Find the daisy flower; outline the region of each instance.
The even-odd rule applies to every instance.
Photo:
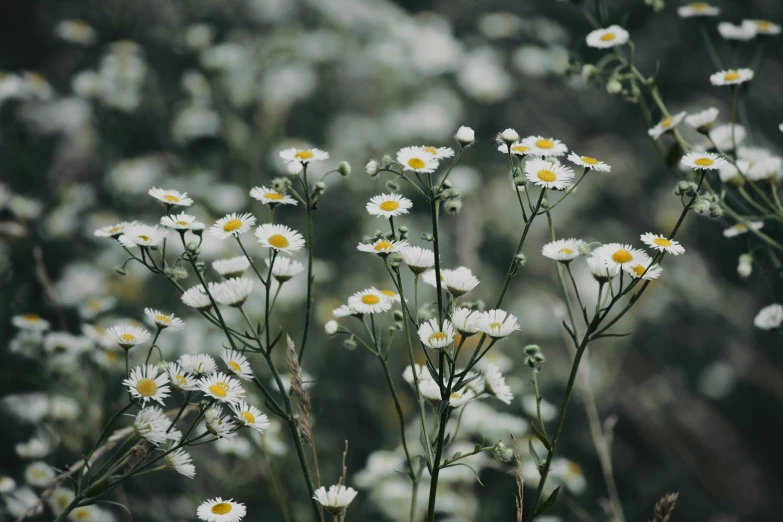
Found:
[[[229,279],[215,285],[210,289],[216,301],[221,304],[233,307],[241,307],[245,302],[251,293],[254,285],[253,280],[243,277]]]
[[[456,133],[454,137],[457,142],[464,147],[472,144],[475,140],[475,133],[473,129],[469,127],[465,126],[461,126]]]
[[[193,200],[187,196],[186,192],[181,193],[175,190],[167,190],[155,187],[153,187],[148,192],[149,195],[168,205],[177,206],[189,206],[193,204]]]
[[[272,266],[272,275],[279,283],[284,283],[303,271],[305,267],[301,262],[284,257],[276,257]],[[270,264],[270,259],[264,259],[268,267]]]
[[[691,152],[682,157],[681,161],[681,165],[696,170],[717,170],[725,167],[729,162],[716,153],[709,153]]]
[[[449,406],[452,408],[457,408],[466,404],[472,400],[476,397],[475,393],[469,386],[459,391],[452,392],[449,398]],[[437,383],[432,383],[436,386],[437,388]]]
[[[521,145],[528,147],[530,149],[525,154],[539,156],[561,156],[566,154],[568,150],[566,145],[559,140],[552,138],[547,138],[540,136],[530,136],[521,140]]]
[[[204,354],[198,354],[194,355],[186,354],[179,357],[178,362],[184,371],[188,373],[200,375],[205,375],[214,373],[217,368],[215,361],[211,356]]]
[[[322,150],[316,148],[306,149],[289,148],[279,152],[279,156],[282,160],[288,163],[293,162],[299,162],[303,164],[319,161],[323,161],[329,159],[329,154]]]
[[[183,213],[161,217],[160,222],[162,226],[179,230],[203,230],[206,226],[202,223],[197,221],[195,216],[190,215]]]
[[[22,315],[16,315],[12,317],[12,324],[17,328],[30,331],[41,332],[48,330],[50,327],[50,323],[36,314],[24,314]]]
[[[232,373],[243,380],[252,380],[253,374],[249,361],[244,355],[236,351],[224,348],[220,354],[221,358]]]
[[[171,362],[168,366],[167,371],[170,383],[173,387],[182,391],[193,391],[198,389],[198,380],[193,373],[186,372],[177,362]]]
[[[49,465],[44,462],[33,462],[26,467],[24,474],[25,482],[31,486],[43,488],[49,486],[56,478],[56,473]]]
[[[353,294],[348,300],[348,309],[354,314],[372,314],[385,312],[391,309],[393,303],[390,298],[372,286],[371,288]]]
[[[239,522],[246,516],[246,509],[244,505],[233,501],[234,499],[224,500],[220,497],[202,503],[197,510],[197,515],[199,519],[208,522]]]
[[[133,423],[135,434],[156,445],[164,442],[168,439],[168,435],[167,431],[172,424],[162,409],[156,406],[149,406],[141,409],[136,416]]]
[[[267,415],[263,414],[259,409],[254,406],[247,404],[244,400],[230,406],[235,415],[238,422],[246,427],[250,427],[256,430],[260,433],[263,433],[270,425]]]
[[[241,214],[237,213],[231,213],[217,220],[209,230],[210,234],[222,240],[232,237],[236,237],[249,231],[251,227],[255,225],[256,219],[252,214],[246,213]]]
[[[200,311],[204,311],[209,310],[212,306],[212,302],[209,296],[203,286],[199,284],[187,290],[181,295],[181,299],[184,304]]]
[[[563,263],[567,263],[580,256],[579,249],[584,245],[584,241],[579,239],[571,238],[569,239],[561,239],[553,241],[544,245],[542,249],[542,255],[546,257]]]
[[[152,226],[140,224],[127,225],[122,235],[118,236],[118,241],[127,248],[142,247],[153,247],[162,244],[166,236],[167,231],[156,226]]]
[[[11,477],[5,476],[0,476],[0,493],[7,493],[13,491],[16,487],[16,483]],[[68,491],[71,492],[70,488]]]
[[[691,126],[702,132],[708,132],[712,127],[717,119],[720,111],[716,108],[712,107],[702,111],[685,117],[685,122]]]
[[[219,438],[232,439],[236,437],[236,432],[238,428],[234,422],[227,417],[223,415],[223,411],[221,407],[217,406],[209,409],[205,412],[205,426],[208,431]]]
[[[48,503],[55,514],[58,515],[63,512],[74,499],[75,495],[71,488],[59,487],[54,490],[48,499]],[[0,487],[0,492],[8,492],[1,489]],[[0,478],[0,484],[2,484],[2,478]]]
[[[143,405],[149,400],[153,400],[163,405],[164,403],[163,399],[169,396],[170,390],[168,383],[168,378],[166,372],[159,374],[156,366],[152,365],[146,365],[133,368],[130,374],[130,377],[122,381],[122,384],[127,387],[133,397],[140,399]]]
[[[774,180],[778,178],[783,168],[783,159],[780,157],[770,157],[761,159],[753,163],[747,171],[747,177],[754,181],[765,180]]]
[[[507,143],[512,143],[518,141],[520,138],[519,134],[512,128],[508,128],[500,133],[499,137],[499,141],[503,141]]]
[[[741,68],[742,69],[718,71],[710,76],[711,83],[715,86],[738,85],[744,83],[753,79],[754,73],[751,69]]]
[[[621,268],[625,265],[634,265],[650,257],[642,250],[634,248],[630,245],[618,243],[610,243],[601,246],[594,250],[591,256],[603,261],[607,267],[614,267]]]
[[[193,478],[195,475],[195,466],[192,462],[191,455],[181,448],[167,454],[164,459],[167,467],[188,478]]]
[[[212,264],[213,267],[219,274],[225,278],[234,278],[242,276],[246,270],[250,267],[250,262],[246,256],[242,255],[231,258],[214,261]]]
[[[428,152],[422,147],[411,147],[413,146],[400,149],[397,154],[397,162],[401,164],[404,170],[409,170],[420,173],[432,173],[438,168],[439,164],[438,160],[432,154]]]
[[[758,34],[763,35],[777,35],[781,33],[781,26],[766,20],[744,20],[742,23],[743,26],[751,26]]]
[[[569,184],[574,175],[573,170],[569,167],[561,165],[555,165],[545,160],[540,159],[536,159],[527,162],[525,165],[525,176],[528,181],[542,187],[557,190],[564,190]]]
[[[723,235],[728,238],[735,237],[739,235],[747,233],[749,231],[749,227],[742,223],[738,223],[733,226],[728,228],[723,231]],[[749,223],[750,227],[754,230],[760,230],[763,226],[763,222],[759,221]]]
[[[521,329],[515,316],[505,311],[498,309],[486,311],[482,314],[480,322],[481,330],[493,339],[498,340],[506,337],[515,331]]]
[[[434,251],[409,245],[399,250],[399,253],[405,263],[414,274],[421,274],[434,265],[435,262]]]
[[[524,156],[528,154],[531,148],[527,146],[518,141],[511,144],[501,143],[498,146],[497,150],[505,154],[509,154],[509,147],[511,154],[519,156]]]
[[[398,252],[405,247],[409,246],[406,240],[398,241],[383,239],[379,239],[371,243],[359,243],[356,250],[381,255],[387,255],[391,253]]]
[[[730,151],[734,149],[734,145],[740,145],[746,138],[747,132],[743,125],[736,124],[723,124],[712,129],[709,134],[710,138],[721,151]]]
[[[759,311],[754,320],[754,325],[758,328],[765,330],[770,330],[779,328],[783,322],[783,306],[777,303],[768,306]]]
[[[659,139],[663,134],[676,128],[686,116],[686,112],[680,112],[673,116],[668,116],[653,127],[648,130],[648,134],[654,139]]]
[[[138,344],[145,342],[150,338],[150,334],[144,329],[139,327],[128,325],[119,325],[107,329],[106,334],[107,338],[115,342],[125,349],[129,349]]]
[[[346,305],[342,305],[331,312],[334,318],[340,318],[358,314],[361,312],[352,309]]]
[[[435,159],[439,160],[447,158],[450,158],[454,156],[454,150],[449,147],[442,147],[438,148],[433,146],[422,146],[423,150],[431,154]]]
[[[659,251],[668,253],[676,256],[684,253],[686,251],[679,242],[669,239],[662,235],[658,235],[651,233],[646,233],[641,235],[641,239],[645,244],[654,249]]]
[[[149,308],[145,308],[144,311],[145,315],[159,328],[163,329],[169,327],[178,330],[184,329],[185,325],[184,321],[173,314],[164,314],[163,312]]]
[[[481,326],[480,324],[481,312],[467,308],[462,307],[455,309],[451,316],[452,323],[455,328],[461,335],[466,337],[474,334],[480,331]]]
[[[718,24],[718,31],[725,40],[748,41],[756,37],[758,33],[757,27],[753,24],[746,24],[736,25],[726,22],[722,22]]]
[[[292,252],[300,250],[305,244],[303,236],[296,231],[284,225],[278,224],[261,224],[254,233],[262,247],[273,248],[278,251],[288,254]]]
[[[652,259],[648,256],[646,259],[623,266],[623,270],[633,278],[641,278],[645,280],[652,280],[657,279],[661,276],[663,269],[660,265],[652,263]]]
[[[480,282],[473,274],[471,270],[465,267],[461,267],[459,268],[442,274],[442,280],[443,284],[451,295],[455,297],[455,298],[461,296],[474,289]]]
[[[418,330],[418,334],[422,343],[429,348],[438,349],[445,348],[453,342],[455,334],[454,328],[452,324],[449,320],[444,320],[441,328],[436,319],[432,319],[421,324]]]
[[[385,289],[380,289],[379,292],[386,296],[386,297],[394,302],[399,303],[401,303],[401,298],[399,294],[391,290]]]
[[[513,399],[513,394],[510,388],[506,383],[505,379],[496,365],[492,364],[488,364],[485,370],[483,379],[484,381],[484,391],[497,398],[502,402],[510,405]]]
[[[586,42],[588,46],[595,48],[609,48],[626,44],[629,38],[629,33],[623,28],[617,25],[613,25],[606,28],[594,30],[586,36]]]
[[[602,172],[607,172],[611,171],[611,166],[592,157],[586,156],[580,156],[572,152],[568,155],[568,160],[575,164],[591,170]]]
[[[54,31],[56,36],[61,39],[68,42],[84,45],[90,45],[95,41],[97,34],[95,30],[83,20],[61,20],[55,27]]]
[[[412,206],[411,200],[395,193],[383,194],[373,197],[366,205],[366,211],[371,215],[379,217],[389,218],[396,217],[403,214],[407,214]]]
[[[358,492],[352,488],[341,485],[331,485],[328,490],[323,486],[315,490],[313,498],[334,516],[339,515],[343,513],[356,496]]]
[[[204,394],[208,396],[230,404],[238,402],[247,395],[239,381],[221,372],[220,372],[203,377],[199,382],[199,388]]]
[[[95,230],[93,234],[97,237],[110,237],[117,238],[124,233],[125,229],[130,226],[136,224],[135,220],[130,222],[121,222],[117,224],[105,226]]]
[[[250,196],[266,205],[266,204],[275,205],[279,204],[284,205],[298,205],[297,201],[289,195],[281,193],[273,189],[270,189],[266,187],[254,187],[250,192]]]
[[[719,7],[714,7],[707,3],[703,2],[696,2],[681,6],[678,9],[678,15],[683,18],[696,17],[712,17],[717,16],[721,13]]]

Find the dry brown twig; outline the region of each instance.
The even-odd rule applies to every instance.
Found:
[[[522,474],[522,464],[517,442],[516,438],[511,433],[511,437],[514,447],[514,456],[517,463],[517,466],[514,471],[514,475],[517,486],[517,494],[515,495],[516,513],[516,522],[523,522],[523,488],[524,482]]]
[[[315,470],[317,487],[321,487],[321,482],[318,462],[312,427],[310,394],[303,384],[302,373],[294,343],[290,336],[287,336],[287,359],[290,375],[291,373],[291,389],[297,397],[299,401],[299,414],[297,418],[298,427],[303,440],[311,447]]]
[[[676,502],[679,496],[679,493],[668,493],[659,499],[654,508],[654,515],[651,522],[668,522],[676,505]]]
[[[40,246],[34,246],[33,253],[36,269],[36,278],[43,289],[49,301],[57,316],[60,328],[67,332],[68,327],[65,315],[61,308],[44,263],[42,250]]]

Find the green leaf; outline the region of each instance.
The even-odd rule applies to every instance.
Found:
[[[437,415],[440,416],[448,409],[449,405],[449,401],[440,400],[437,404]]]
[[[536,511],[534,515],[534,518],[541,515],[553,505],[556,501],[559,493],[560,487],[558,486],[552,493],[541,505]]]
[[[95,503],[100,504],[107,504],[117,506],[121,508],[125,511],[130,515],[131,513],[128,507],[122,503],[108,500],[100,500]]]
[[[546,436],[538,430],[535,425],[531,423],[531,427],[535,436],[539,439],[548,451],[551,451],[551,444]]]
[[[529,442],[529,450],[532,457],[536,465],[539,470],[543,465],[543,463],[540,457],[535,450],[532,443],[532,439]]]
[[[108,489],[110,485],[108,481],[102,484],[94,486],[90,488],[84,492],[85,497],[92,498],[99,496],[103,493]]]

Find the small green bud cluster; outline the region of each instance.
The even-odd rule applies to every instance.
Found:
[[[539,371],[541,366],[545,361],[545,357],[541,351],[540,347],[537,345],[527,345],[524,349],[526,357],[525,358],[525,364],[535,371]]]

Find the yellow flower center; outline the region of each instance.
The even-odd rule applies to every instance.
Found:
[[[379,205],[380,209],[388,212],[393,211],[399,208],[400,204],[396,201],[390,200],[389,201],[385,201]]]
[[[739,79],[740,77],[739,73],[736,71],[728,71],[724,76],[724,80],[727,81],[735,81]]]
[[[140,235],[136,237],[143,241],[150,241],[150,237],[145,235]]]
[[[32,322],[37,322],[41,320],[39,316],[35,314],[27,314],[22,317],[27,321]]]
[[[362,303],[370,305],[376,304],[380,302],[380,298],[378,296],[371,294],[366,294],[361,297],[361,299]]]
[[[562,253],[566,255],[570,255],[574,254],[574,251],[572,249],[565,247],[558,251],[558,253]]]
[[[671,126],[674,121],[674,117],[669,117],[663,120],[662,120],[660,124],[662,128],[667,128]]]
[[[713,160],[709,158],[704,157],[696,160],[695,159],[695,164],[702,166],[709,166],[713,165],[714,161]]]
[[[530,148],[522,145],[516,145],[511,147],[511,150],[516,152],[523,153],[527,152]]]
[[[500,330],[502,327],[502,323],[498,322],[492,322],[494,323],[490,323],[489,328],[492,330]]]
[[[75,518],[78,520],[88,520],[91,516],[91,512],[85,509],[81,509],[83,510],[77,510],[74,514]]]
[[[172,320],[168,317],[163,315],[156,315],[155,317],[156,321],[161,323],[170,324]]]
[[[396,297],[397,294],[390,290],[380,290],[381,293],[390,297]]]
[[[590,165],[596,165],[600,162],[594,158],[590,157],[582,156],[581,158],[582,162],[586,163]]]
[[[114,234],[121,231],[122,229],[122,227],[114,227],[109,230],[108,231],[109,234]]]
[[[690,7],[695,11],[700,12],[705,11],[708,7],[709,9],[709,4],[707,3],[700,2],[698,3],[694,3],[690,4]]]
[[[283,199],[283,195],[279,193],[275,192],[268,192],[270,193],[265,193],[264,196],[266,199],[275,200],[281,200]]]
[[[553,172],[549,170],[540,170],[537,174],[538,178],[546,182],[552,182],[556,181],[557,177],[554,172]]]
[[[656,245],[664,247],[670,247],[672,244],[670,240],[663,238],[655,238],[653,241]]]
[[[222,398],[226,397],[229,386],[227,383],[221,381],[214,384],[209,387],[209,391],[214,395],[218,397]]]
[[[632,254],[628,251],[624,249],[620,249],[613,253],[611,257],[616,263],[622,264],[630,262],[633,258]]]
[[[390,241],[386,240],[381,240],[374,245],[374,250],[377,251],[392,249],[394,248],[394,246]]]
[[[633,268],[634,271],[637,276],[641,276],[645,271],[645,267],[641,265],[635,265]]]
[[[179,221],[175,223],[180,226],[188,226],[190,223],[186,221]]]
[[[458,392],[454,392],[450,394],[450,398],[457,399],[461,398],[461,394]]]
[[[736,230],[741,231],[743,231],[747,229],[746,225],[740,223],[740,224],[735,225]]]
[[[64,509],[69,505],[71,501],[68,497],[64,496],[59,496],[56,500],[57,505],[60,509]]]
[[[125,333],[120,335],[119,339],[125,343],[131,343],[136,339],[135,336],[129,333]]]
[[[176,375],[173,381],[177,384],[176,385],[181,387],[187,385],[187,380],[184,376],[180,375]]]
[[[573,462],[569,462],[567,466],[568,472],[569,474],[574,475],[579,475],[582,473],[581,468],[578,464]]]
[[[413,169],[420,169],[426,166],[426,162],[419,158],[412,158],[408,160],[408,165]]]
[[[299,159],[301,160],[310,159],[314,157],[313,153],[311,151],[307,150],[302,150],[297,152],[295,156]]]
[[[253,424],[255,423],[255,418],[253,414],[249,411],[244,411],[240,413],[240,418],[246,422],[246,423]]]
[[[444,341],[448,339],[448,337],[446,333],[442,332],[438,331],[440,332],[435,332],[428,337],[428,342],[431,344],[435,342]]]
[[[539,148],[544,149],[549,149],[553,148],[555,144],[551,140],[547,139],[541,139],[536,141],[535,145]]]
[[[229,360],[228,365],[233,371],[237,372],[241,372],[241,366],[237,363],[233,361],[230,361]]]
[[[426,146],[422,148],[427,152],[431,153],[431,154],[435,155],[437,154],[437,150],[435,147],[431,146]]]
[[[268,238],[268,243],[272,246],[280,249],[288,247],[290,243],[288,239],[284,235],[280,234],[274,234]]]
[[[169,202],[172,203],[178,202],[181,200],[177,197],[172,195],[164,195],[163,198]]]
[[[764,32],[769,31],[771,27],[771,23],[768,21],[762,20],[758,20],[756,23],[757,27],[759,31]]]
[[[614,40],[616,37],[615,33],[610,32],[603,34],[600,38],[600,40],[606,42]]]
[[[118,354],[114,351],[106,351],[105,354],[106,359],[110,362],[114,362],[119,359],[118,358]]]
[[[223,228],[225,232],[232,232],[238,229],[242,226],[242,221],[239,219],[233,219],[226,222],[223,226]]]
[[[211,510],[213,514],[225,514],[231,512],[232,508],[231,504],[222,502],[214,505]]]
[[[138,393],[144,397],[150,397],[154,396],[157,391],[158,387],[156,383],[151,379],[145,378],[141,378],[137,383],[136,387]]]

